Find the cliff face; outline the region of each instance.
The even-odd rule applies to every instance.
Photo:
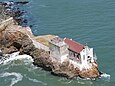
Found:
[[[39,44],[39,42],[35,39],[40,37],[35,37],[32,33],[30,28],[28,27],[24,27],[17,25],[14,23],[10,24],[5,25],[5,27],[1,27],[0,30],[0,49],[4,54],[11,53],[18,51],[20,51],[20,54],[27,54],[32,56],[34,60],[34,64],[40,67],[41,67],[46,70],[51,71],[52,74],[65,77],[70,78],[76,77],[78,76],[84,78],[95,78],[99,77],[100,73],[99,75],[98,67],[95,65],[93,65],[91,69],[81,71],[77,68],[74,68],[73,64],[72,64],[67,60],[62,63],[58,62],[55,60],[51,61],[53,60],[50,58],[49,52],[39,48],[40,47],[36,47],[34,43]],[[53,36],[50,37],[53,38]]]
[[[68,61],[65,61],[61,64],[56,61],[54,63],[53,61],[52,70],[52,74],[60,76],[64,76],[71,79],[71,78],[78,77],[78,76],[82,78],[98,78],[100,75],[97,67],[93,65],[90,69],[85,69],[81,71],[80,69],[76,67],[76,68],[73,67],[75,66]]]
[[[30,53],[27,51],[32,51],[30,50],[34,49],[34,44],[33,46],[31,39],[27,36],[28,35],[23,33],[25,32],[21,32],[20,29],[24,30],[22,29],[24,28],[16,25],[10,25],[4,28],[4,29],[0,31],[0,47],[4,54],[5,53],[11,53],[17,51],[19,51],[23,53],[28,53],[26,54]]]

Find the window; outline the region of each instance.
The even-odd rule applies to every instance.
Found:
[[[83,55],[83,60],[85,60],[85,55]]]
[[[73,56],[73,52],[69,51],[69,55],[72,56]]]

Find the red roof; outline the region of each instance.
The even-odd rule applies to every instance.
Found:
[[[85,46],[79,43],[74,41],[75,40],[70,40],[69,38],[65,38],[64,41],[69,47],[69,49],[75,52],[80,53],[83,49],[84,47]]]

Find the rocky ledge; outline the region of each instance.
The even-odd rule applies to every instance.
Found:
[[[33,57],[34,61],[34,64],[40,67],[41,67],[46,70],[50,71],[52,74],[65,77],[70,78],[76,77],[78,76],[84,78],[98,78],[100,75],[100,73],[99,73],[97,64],[93,65],[91,69],[79,71],[81,70],[77,68],[78,67],[74,68],[73,64],[72,64],[67,60],[62,63],[58,62],[55,60],[52,61],[51,57],[50,59],[49,51],[45,50],[47,47],[47,46],[48,45],[43,45],[46,46],[46,48],[45,49],[41,49],[36,45],[42,44],[41,41],[41,39],[43,43],[44,42],[44,38],[51,37],[49,38],[53,38],[53,36],[52,35],[42,36],[43,37],[39,36],[34,36],[32,33],[30,28],[28,27],[24,27],[17,25],[14,21],[13,23],[13,19],[12,17],[10,21],[9,19],[10,24],[8,23],[4,23],[0,25],[1,26],[0,29],[0,50],[5,54],[9,54],[15,52],[20,51],[20,54],[27,54]],[[9,21],[4,21],[7,22]]]

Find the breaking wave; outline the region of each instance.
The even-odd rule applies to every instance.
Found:
[[[13,86],[14,85],[23,79],[23,76],[19,73],[14,72],[10,73],[8,72],[4,72],[6,73],[2,73],[1,72],[0,77],[6,77],[13,76],[15,77],[11,79],[11,84],[8,86]]]
[[[33,62],[33,58],[30,56],[25,54],[23,55],[19,55],[19,52],[14,52],[16,53],[9,54],[5,54],[3,58],[1,59],[0,60],[0,64],[3,64],[4,65],[9,63],[15,60],[23,60],[25,64],[32,63]]]

